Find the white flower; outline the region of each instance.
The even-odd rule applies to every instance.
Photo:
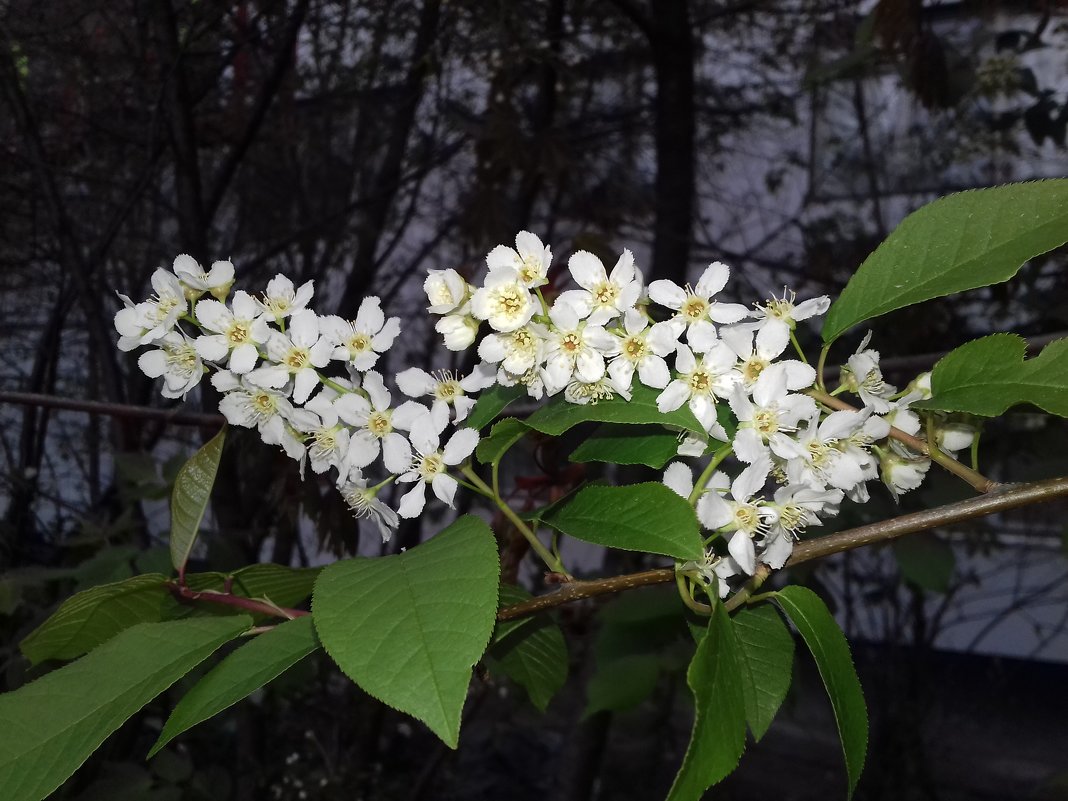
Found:
[[[826,490],[806,484],[789,484],[776,490],[773,501],[765,502],[761,510],[771,525],[761,544],[762,549],[761,560],[773,569],[780,569],[792,553],[794,542],[808,525],[819,525],[820,521],[817,515],[823,513],[835,514],[843,496],[840,490]]]
[[[649,296],[656,303],[676,311],[675,321],[688,329],[688,341],[695,350],[704,350],[703,344],[715,338],[715,328],[712,323],[731,324],[743,319],[750,313],[745,306],[711,300],[713,296],[723,289],[729,277],[729,268],[721,262],[713,262],[703,273],[695,287],[681,287],[671,281],[662,279],[651,283],[649,287]],[[696,334],[701,344],[695,344],[693,338]]]
[[[882,480],[897,500],[904,493],[917,488],[921,485],[931,465],[931,460],[923,457],[914,457],[903,456],[891,448],[879,450],[880,457],[879,464]]]
[[[230,424],[247,428],[256,427],[265,443],[281,446],[287,455],[298,461],[304,459],[305,449],[303,443],[295,436],[289,424],[294,424],[305,431],[316,424],[315,415],[302,409],[296,409],[282,393],[242,382],[236,386],[227,389],[220,403],[220,410]],[[212,380],[217,387],[223,383]]]
[[[650,327],[648,318],[636,309],[630,308],[624,313],[623,322],[624,333],[619,337],[618,346],[619,355],[608,365],[608,372],[615,384],[630,387],[635,370],[642,384],[652,388],[664,389],[670,380],[670,371],[664,358],[676,350],[679,344],[672,325],[665,323],[658,323]]]
[[[752,402],[741,385],[736,385],[728,400],[739,424],[734,441],[734,453],[743,462],[752,463],[763,457],[770,457],[769,446],[773,441],[780,443],[786,439],[786,434],[797,430],[799,422],[812,416],[817,410],[813,399],[804,395],[788,394],[786,383],[787,368],[781,363],[776,363],[763,372],[753,387],[753,397]]]
[[[506,371],[516,376],[521,375],[532,369],[541,365],[544,361],[546,344],[550,334],[545,327],[537,323],[530,323],[510,333],[487,335],[478,346],[478,353],[481,358],[492,364],[499,364]]]
[[[400,332],[400,320],[397,316],[386,319],[378,297],[370,296],[363,299],[353,322],[334,315],[323,318],[320,324],[323,335],[335,346],[330,358],[350,363],[356,370],[365,371],[375,366],[381,353],[387,351]]]
[[[477,336],[480,324],[470,313],[470,302],[464,304],[455,314],[450,314],[443,317],[436,323],[435,330],[442,335],[446,348],[453,351],[463,351],[473,344]]]
[[[870,455],[859,448],[847,448],[850,438],[859,433],[861,439],[868,439],[862,432],[872,410],[865,409],[860,411],[835,411],[820,421],[818,412],[811,416],[806,427],[793,436],[774,441],[771,445],[773,451],[782,458],[787,459],[786,473],[789,483],[805,483],[822,486],[827,484],[844,491],[849,491],[861,484],[869,477]]]
[[[571,256],[568,266],[574,279],[582,289],[565,291],[557,298],[557,303],[565,303],[573,307],[580,317],[589,319],[590,324],[603,325],[634,306],[642,291],[642,279],[634,264],[633,254],[625,249],[609,275],[599,257],[586,251],[580,251]]]
[[[159,339],[172,330],[180,317],[186,310],[187,304],[183,289],[177,277],[164,269],[157,269],[150,278],[155,295],[148,300],[134,305],[128,297],[120,294],[125,306],[115,315],[114,324],[120,335],[119,348],[126,352]]]
[[[876,350],[866,348],[873,334],[870,330],[862,341],[856,353],[849,357],[841,372],[841,381],[849,391],[859,395],[864,404],[880,414],[888,412],[892,408],[888,398],[896,393],[896,388],[885,383],[879,364],[880,355]]]
[[[232,298],[232,310],[218,300],[206,299],[198,301],[195,308],[197,318],[202,328],[213,333],[198,337],[196,341],[197,353],[207,361],[220,362],[229,354],[228,370],[238,374],[248,373],[255,367],[259,354],[257,346],[266,342],[270,333],[267,322],[260,317],[260,310],[255,300],[246,292],[238,290]]]
[[[458,484],[456,479],[446,473],[449,467],[456,467],[469,457],[479,442],[479,432],[470,428],[462,428],[455,431],[443,448],[439,447],[441,430],[428,415],[418,420],[411,433],[411,442],[414,452],[408,470],[398,477],[399,482],[416,482],[412,489],[401,499],[398,511],[401,517],[414,518],[422,512],[425,504],[425,491],[428,484],[439,499],[451,507]]]
[[[952,453],[971,447],[977,432],[977,427],[961,421],[948,421],[940,424],[936,430],[936,443],[941,450]]]
[[[770,343],[789,339],[790,332],[796,328],[796,322],[824,314],[830,306],[830,299],[826,295],[812,298],[795,305],[796,293],[784,287],[783,298],[771,297],[764,306],[758,306],[751,316],[758,319],[758,349],[766,342]]]
[[[182,254],[175,258],[172,267],[174,273],[186,286],[193,290],[191,294],[195,297],[204,292],[209,291],[218,296],[225,297],[234,279],[234,265],[229,261],[217,261],[213,263],[209,271],[205,272],[201,266],[194,258],[187,254]]]
[[[735,531],[728,544],[728,552],[746,574],[751,575],[756,571],[756,558],[753,537],[764,535],[768,529],[767,515],[762,513],[763,499],[754,497],[765,485],[771,465],[770,459],[762,459],[747,467],[735,478],[731,485],[729,501],[717,492],[708,492],[703,495],[697,509],[699,518],[705,527],[714,530]]]
[[[339,490],[346,503],[356,518],[370,518],[378,527],[383,542],[388,542],[399,523],[398,515],[393,509],[377,498],[378,488],[369,488],[367,479],[363,477],[360,469],[353,466],[340,483]]]
[[[575,376],[581,381],[588,383],[599,381],[605,374],[605,357],[615,354],[617,345],[615,339],[600,326],[592,325],[580,319],[574,308],[558,301],[549,311],[553,326],[549,333],[545,351],[546,361],[542,376],[548,394],[553,395],[566,387]]]
[[[338,396],[337,392],[328,387],[323,387],[321,391],[305,405],[304,409],[318,416],[317,424],[303,432],[309,435],[307,454],[313,471],[317,474],[323,474],[332,467],[338,469],[342,474],[346,472],[351,433],[348,427],[341,424],[334,403]]]
[[[676,410],[686,403],[708,433],[724,441],[728,438],[716,417],[716,397],[726,398],[740,378],[735,368],[736,358],[732,351],[721,342],[716,342],[698,362],[689,347],[681,344],[677,350],[675,367],[680,376],[670,382],[657,399],[658,409],[663,413]]]
[[[537,304],[533,297],[520,280],[518,272],[510,267],[490,271],[483,287],[475,291],[471,300],[471,311],[473,316],[481,320],[486,320],[493,329],[499,332],[511,332],[525,325],[535,313]]]
[[[449,405],[455,409],[455,421],[459,422],[465,419],[476,401],[466,393],[478,392],[496,383],[497,370],[487,362],[480,362],[469,375],[461,379],[452,371],[438,371],[432,374],[418,367],[409,368],[396,376],[397,385],[403,393],[412,398],[417,398],[429,395],[434,398],[432,409],[438,413],[444,412],[447,418]],[[436,407],[442,407],[440,412]]]
[[[704,557],[700,560],[693,560],[681,563],[677,567],[678,572],[700,582],[708,588],[714,583],[717,588],[717,594],[720,599],[726,598],[731,589],[725,580],[738,574],[737,564],[733,560],[721,557],[711,550],[706,550]]]
[[[516,250],[503,245],[496,246],[486,257],[487,265],[491,274],[503,270],[514,271],[520,284],[525,288],[532,289],[547,283],[547,274],[552,258],[551,249],[542,243],[536,235],[523,230],[516,236]]]
[[[606,374],[599,380],[592,382],[586,382],[578,380],[571,381],[564,389],[564,397],[567,402],[584,405],[610,399],[616,395],[623,397],[628,402],[631,398],[630,386],[619,384]]]
[[[765,336],[758,334],[756,326],[750,323],[722,327],[719,332],[719,336],[738,357],[741,362],[739,368],[745,387],[751,387],[772,362],[786,366],[786,387],[790,390],[798,390],[808,388],[814,383],[816,375],[812,367],[798,360],[785,360],[775,361],[783,352],[789,343],[788,334],[781,336],[782,330],[775,328],[769,329],[773,335]]]
[[[314,293],[314,282],[310,280],[302,284],[298,289],[288,277],[278,274],[268,282],[266,290],[263,297],[257,301],[265,313],[273,317],[276,321],[283,319],[300,310],[306,308]]]
[[[431,269],[423,284],[429,303],[428,311],[433,314],[442,315],[456,311],[464,302],[468,294],[469,288],[467,283],[464,279],[455,269],[437,270]]]
[[[500,385],[508,387],[518,384],[526,387],[528,396],[539,401],[545,393],[545,388],[542,369],[535,367],[521,374],[513,374],[503,369],[498,372],[497,380]]]
[[[426,408],[413,402],[407,402],[394,410],[390,409],[391,397],[380,374],[371,370],[365,375],[363,385],[367,398],[355,393],[345,394],[334,401],[334,406],[341,419],[358,429],[351,436],[348,458],[349,464],[362,468],[372,463],[381,451],[386,469],[392,473],[400,473],[408,466],[409,450],[406,438],[395,429],[409,430],[420,416],[429,414]]]
[[[196,352],[193,341],[177,331],[171,331],[155,342],[157,349],[147,351],[138,358],[138,365],[148,378],[164,378],[164,385],[161,394],[167,398],[178,398],[183,397],[198,384],[205,372],[200,358]]]
[[[325,367],[329,362],[332,345],[329,339],[320,335],[320,320],[311,309],[304,309],[293,313],[287,333],[272,331],[267,343],[267,354],[272,363],[248,372],[249,383],[275,389],[284,387],[291,377],[294,381],[293,398],[296,403],[303,405],[320,381],[317,369]]]

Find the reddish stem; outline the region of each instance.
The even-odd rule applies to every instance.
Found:
[[[171,582],[167,585],[171,592],[180,602],[189,603],[205,602],[219,604],[233,607],[257,614],[262,614],[272,617],[281,617],[292,619],[310,614],[308,611],[292,608],[283,608],[266,602],[240,596],[227,592],[205,591],[196,591],[176,582]]]

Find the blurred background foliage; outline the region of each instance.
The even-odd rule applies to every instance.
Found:
[[[137,415],[128,406],[168,409],[129,356],[117,352],[111,322],[119,291],[143,298],[151,271],[181,253],[234,260],[240,286],[254,292],[277,272],[316,282],[318,311],[351,315],[369,292],[403,319],[406,335],[381,369],[468,367],[470,357],[443,352],[423,313],[422,280],[428,268],[453,267],[474,276],[489,248],[527,227],[554,245],[557,272],[577,248],[610,258],[627,245],[649,278],[689,279],[712,258],[733,264],[736,299],[750,302],[788,285],[802,294],[834,293],[903,215],[937,196],[971,187],[1068,174],[1068,13],[1059,2],[675,0],[265,0],[261,2],[10,0],[0,5],[0,415],[0,683],[8,690],[33,677],[16,644],[69,593],[143,572],[166,571],[166,497],[180,462],[213,432],[211,388],[192,393],[178,414]],[[460,751],[453,755],[416,725],[360,693],[323,660],[307,659],[250,702],[191,732],[147,764],[142,759],[181,687],[123,728],[60,793],[66,799],[308,799],[659,798],[686,744],[685,633],[670,598],[648,595],[562,611],[573,676],[544,719],[492,668],[475,683]],[[856,647],[875,731],[860,799],[1064,798],[1068,588],[1063,509],[1033,509],[871,553],[854,553],[796,575],[831,601]],[[336,492],[243,432],[231,432],[198,569],[229,571],[258,560],[306,565],[411,546],[441,527],[441,518],[406,527],[387,546],[352,520]],[[1013,283],[900,311],[875,325],[891,377],[902,386],[943,351],[979,334],[1012,329],[1040,344],[1068,328],[1068,277],[1060,253],[1032,262]],[[716,797],[823,798],[844,786],[833,726],[808,664],[802,661],[788,708]],[[1068,474],[1068,434],[1063,423],[1019,409],[982,436],[985,471],[1003,481]],[[596,472],[566,460],[573,442],[541,439],[510,469],[518,500],[553,500]],[[579,571],[602,573],[643,567],[635,555],[572,549]],[[19,392],[115,404],[102,415],[22,403]],[[525,545],[497,520],[507,576],[540,582],[519,568]],[[951,501],[966,491],[940,475],[901,508]],[[898,511],[889,496],[877,501],[834,522],[839,528]]]

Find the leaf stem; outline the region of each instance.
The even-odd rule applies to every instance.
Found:
[[[676,573],[676,584],[680,597],[685,605],[692,611],[705,617],[709,616],[714,612],[713,607],[698,601],[694,598],[689,580],[681,573]]]
[[[688,501],[691,505],[695,505],[717,467],[732,453],[732,446],[729,442],[714,453],[709,463],[702,472],[695,483],[693,489],[688,497]]]
[[[791,328],[790,335],[790,340],[803,363],[808,364],[809,362],[796,336],[795,331]]]
[[[311,614],[307,611],[293,608],[283,608],[267,600],[258,600],[236,595],[231,593],[206,590],[197,591],[177,582],[168,582],[166,586],[179,602],[196,604],[202,602],[224,605],[255,613],[277,618],[293,619]]]
[[[817,362],[816,371],[817,376],[816,381],[816,387],[821,391],[825,391],[824,372],[826,362],[831,345],[831,343],[827,343],[822,348]]]
[[[483,494],[492,499],[498,508],[512,524],[528,541],[531,547],[551,571],[565,576],[568,581],[574,580],[572,576],[567,572],[562,563],[550,550],[543,545],[534,532],[515,512],[504,500],[496,489],[489,486],[482,480],[468,463],[461,467],[461,471]],[[496,484],[496,471],[494,471],[494,483]]]

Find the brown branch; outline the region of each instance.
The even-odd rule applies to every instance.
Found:
[[[786,563],[788,567],[868,545],[889,541],[905,535],[920,532],[1030,505],[1068,497],[1068,476],[1044,481],[1001,486],[981,496],[928,510],[913,513],[799,543]],[[498,614],[498,620],[508,620],[532,615],[564,604],[644,586],[666,583],[675,580],[674,568],[663,568],[610,578],[569,583],[556,592],[502,608]]]
[[[44,394],[0,390],[0,403],[10,403],[19,405],[70,410],[84,412],[88,414],[122,418],[155,420],[175,425],[209,427],[219,427],[226,421],[222,415],[181,412],[165,409],[124,404],[61,397]]]

